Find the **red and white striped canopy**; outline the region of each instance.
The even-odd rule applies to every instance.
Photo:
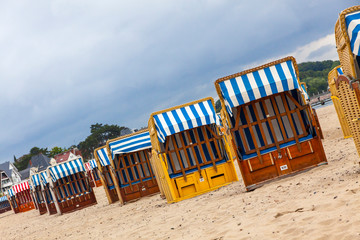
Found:
[[[16,185],[12,185],[14,186],[12,187],[14,191],[15,195],[16,194],[25,190],[27,190],[31,187],[29,187],[29,183],[26,181],[24,182],[22,182]]]
[[[85,165],[86,172],[87,170],[88,172],[92,170],[91,165],[90,167],[90,162],[86,162]]]

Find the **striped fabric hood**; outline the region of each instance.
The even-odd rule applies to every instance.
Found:
[[[225,80],[217,80],[218,83],[225,102],[226,108],[229,114],[232,115],[232,108],[245,104],[252,101],[278,93],[295,89],[299,89],[303,93],[306,89],[301,89],[298,80],[292,59],[287,58],[274,62],[274,64],[268,64],[267,67],[261,68],[255,68],[259,70],[247,71],[244,74],[240,73],[235,77],[229,77]]]
[[[111,140],[108,142],[110,150],[113,160],[115,156],[117,154],[129,153],[151,148],[151,143],[150,136],[148,131],[137,134],[132,134],[132,135],[128,137],[124,137],[117,140]]]
[[[159,141],[163,143],[165,142],[167,136],[186,130],[202,126],[211,124],[215,124],[220,126],[220,122],[219,118],[216,113],[213,105],[211,99],[206,99],[206,100],[189,104],[185,106],[176,108],[172,110],[166,110],[160,113],[153,116],[154,121],[158,136]]]
[[[110,165],[110,161],[108,155],[109,157],[108,152],[106,146],[104,146],[99,149],[95,150],[95,153],[96,155],[99,159],[100,163],[102,166],[106,166]]]
[[[350,42],[350,46],[352,51],[355,55],[360,56],[360,11],[357,11],[346,15],[345,18],[346,25],[347,31],[349,38]]]

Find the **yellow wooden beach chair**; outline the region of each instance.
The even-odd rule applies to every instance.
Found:
[[[220,131],[220,121],[215,111],[214,103],[212,98],[206,98],[168,109],[152,113],[150,117],[148,127],[150,134],[151,142],[153,147],[151,161],[157,180],[168,203],[176,202],[208,192],[238,180],[229,146],[226,141],[224,136]]]

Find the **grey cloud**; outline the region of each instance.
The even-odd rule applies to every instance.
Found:
[[[185,1],[46,1],[6,2],[0,8],[0,50],[1,54],[0,63],[0,113],[0,162],[12,159],[13,154],[20,156],[36,145],[40,147],[67,146],[84,139],[89,133],[89,125],[97,122],[124,125],[134,128],[146,125],[151,112],[208,96],[217,96],[213,83],[217,78],[243,70],[242,67],[252,62],[260,62],[274,56],[280,56],[332,32],[338,13],[343,9],[357,3],[356,1],[277,1]]]

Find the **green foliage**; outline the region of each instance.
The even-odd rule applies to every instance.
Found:
[[[341,64],[340,63],[339,61],[325,60],[327,61],[307,62],[306,62],[298,64],[300,81],[305,82],[307,85],[309,97],[310,96],[314,95],[312,94],[317,94],[319,92],[326,91],[328,87],[327,79],[328,75],[329,72],[335,67]]]
[[[30,160],[33,155],[29,154],[28,154],[26,155],[25,155],[19,159],[18,158],[16,162],[14,162],[14,164],[19,171],[26,169]]]
[[[55,147],[52,148],[48,155],[48,157],[52,158],[56,155],[61,153],[67,151],[68,149],[55,146]]]
[[[43,148],[33,147],[30,151],[30,153],[32,156],[36,155],[40,153],[43,153],[44,155],[48,155],[49,152],[47,148]]]
[[[115,138],[121,136],[121,132],[127,131],[131,130],[126,127],[115,125],[101,124],[97,123],[90,126],[90,130],[91,134],[83,141],[79,143],[79,148],[81,151],[84,158],[85,159],[91,158],[94,150],[96,148],[105,145],[107,140]]]

